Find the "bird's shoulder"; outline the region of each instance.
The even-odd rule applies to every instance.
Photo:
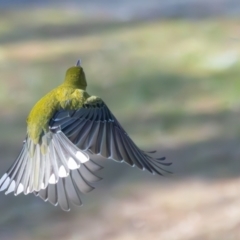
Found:
[[[56,98],[60,105],[60,108],[65,109],[76,110],[83,107],[86,104],[90,105],[92,104],[94,105],[102,102],[102,99],[101,98],[96,96],[92,96],[85,90],[77,88],[69,87],[67,87],[63,85],[64,86],[60,86],[55,90],[55,94]]]
[[[100,97],[96,96],[92,96],[88,95],[90,96],[85,100],[84,104],[93,105],[100,103],[103,103],[103,101]]]

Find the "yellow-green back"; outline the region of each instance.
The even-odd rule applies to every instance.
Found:
[[[62,108],[63,109],[75,110],[81,108],[84,103],[90,96],[85,90],[87,86],[85,75],[82,66],[76,66],[68,69],[66,75],[64,82],[59,86],[51,91],[38,101],[32,109],[27,119],[27,130],[28,134],[31,139],[35,144],[39,143],[40,137],[42,134],[48,132],[48,124],[55,112]]]

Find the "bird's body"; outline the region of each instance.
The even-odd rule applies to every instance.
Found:
[[[59,86],[51,91],[38,101],[33,108],[30,113],[27,119],[27,131],[29,136],[35,144],[39,143],[41,136],[45,133],[49,131],[49,127],[48,124],[51,118],[53,117],[54,113],[61,109],[68,110],[76,110],[82,107],[86,103],[88,99],[96,99],[96,97],[90,98],[90,95],[85,91],[86,85],[82,83],[83,84],[78,84],[78,82],[71,81],[72,77],[72,69],[75,68],[70,68],[66,75],[65,81]],[[81,77],[85,78],[85,74]]]
[[[81,205],[81,200],[78,192],[90,192],[93,188],[90,184],[102,179],[95,175],[96,171],[101,169],[101,166],[91,160],[89,156],[98,154],[103,157],[112,159],[119,162],[124,161],[130,165],[145,169],[152,173],[161,174],[162,166],[171,164],[161,162],[166,158],[154,158],[145,152],[139,149],[132,141],[111,112],[101,98],[94,96],[90,96],[86,91],[87,84],[84,72],[81,66],[77,66],[68,68],[64,82],[59,86],[51,91],[37,102],[31,111],[27,119],[27,136],[20,154],[12,166],[3,176],[0,180],[0,191],[7,190],[6,194],[12,192],[17,195],[23,192],[26,194],[32,193],[41,197],[44,201],[48,201],[55,205],[59,204],[63,210],[70,210],[69,202]]]

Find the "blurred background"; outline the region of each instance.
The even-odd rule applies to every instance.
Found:
[[[96,185],[96,189],[83,197],[84,206],[66,213],[34,196],[0,195],[0,240],[7,240],[114,240],[156,239],[167,240],[240,240],[240,70],[240,0],[184,0],[112,1],[108,0],[80,1],[34,1],[25,0],[6,1],[0,0],[0,174],[3,174],[16,157],[22,145],[26,129],[25,119],[35,102],[43,95],[62,82],[67,68],[75,64],[80,57],[87,76],[89,93],[102,97],[136,143],[142,148],[148,150],[157,149],[159,157],[164,156],[173,164],[169,169],[174,173],[165,177],[153,176],[146,172],[110,161],[101,161],[105,168],[99,173],[104,179]]]

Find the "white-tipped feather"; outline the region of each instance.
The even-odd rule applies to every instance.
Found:
[[[7,177],[9,175],[6,173],[1,177],[0,182],[0,187],[1,185]]]
[[[53,183],[56,183],[57,182],[59,178],[58,173],[58,167],[59,169],[58,165],[57,152],[52,142],[50,142],[49,147],[49,157],[51,165],[52,173],[52,174],[56,175],[54,176],[55,178],[55,182]],[[49,177],[51,178],[53,176]],[[50,182],[50,178],[49,180]]]
[[[94,182],[101,180],[102,179],[98,177],[92,173],[98,169],[93,161],[89,161],[90,165],[88,165],[89,169],[86,166],[82,165],[80,169],[72,170],[69,175],[65,178],[59,178],[59,181],[55,184],[49,184],[46,189],[42,190],[38,192],[34,192],[35,195],[41,197],[44,201],[48,201],[55,206],[58,205],[64,210],[67,211],[71,210],[69,204],[70,202],[78,206],[82,206],[82,202],[80,196],[80,192],[86,193],[91,191],[95,188],[89,183]],[[88,180],[84,178],[88,178]]]
[[[52,172],[51,167],[51,163],[49,158],[49,154],[46,154],[46,162],[44,172],[44,188],[45,188],[47,187],[49,183],[49,179],[51,175],[51,170]]]
[[[26,194],[25,195],[29,194],[30,193],[30,189],[31,188],[27,187]]]
[[[0,189],[0,191],[4,191],[9,185],[10,181],[10,179],[11,178],[7,177],[2,185]]]
[[[15,196],[16,196],[21,193],[23,192],[24,188],[23,184],[21,182],[18,186],[17,190],[15,194]]]
[[[71,156],[68,161],[68,165],[69,169],[73,170],[79,168],[80,166],[80,164],[77,164],[75,160],[74,162],[74,160]]]
[[[9,193],[14,191],[15,189],[16,184],[14,180],[13,180],[9,186],[7,192],[6,190],[5,195],[9,194]]]
[[[85,162],[89,161],[89,159],[88,155],[84,154],[80,151],[79,150],[76,154],[76,156],[79,160],[81,163],[85,163]]]
[[[45,186],[43,182],[41,184],[41,189],[45,189]]]
[[[15,179],[16,179],[16,186],[14,192],[15,195],[20,193],[16,193],[18,192],[18,187],[21,186],[23,187],[23,191],[22,189],[23,192],[24,188],[23,183],[22,185],[25,170],[27,162],[28,158],[27,160],[27,155],[25,154],[23,154],[23,160],[18,173]],[[24,151],[27,151],[25,148]],[[20,188],[21,190],[21,187]]]
[[[63,165],[59,168],[59,173],[58,171],[59,177],[64,178],[62,177],[67,177],[68,176],[68,172],[67,174],[66,170]]]
[[[33,162],[35,163],[34,166],[34,172],[33,185],[33,189],[36,191],[40,190],[40,184],[39,180],[40,174],[40,165],[42,160],[41,155],[42,155],[40,151],[42,150],[40,150],[40,146],[41,145],[37,144],[34,157],[35,161]]]
[[[49,132],[44,135],[44,141],[43,139],[44,148],[39,144],[35,145],[29,137],[25,143],[24,142],[23,148],[17,159],[12,166],[0,179],[0,191],[6,190],[5,195],[13,191],[15,196],[19,195],[21,193],[28,194],[34,192],[42,192],[46,193],[49,192],[49,186],[53,186],[58,183],[59,179],[61,179],[60,185],[55,187],[57,198],[56,200],[52,199],[52,202],[61,204],[61,207],[68,211],[69,208],[66,197],[69,196],[72,201],[79,205],[82,203],[78,195],[77,191],[81,190],[87,192],[93,189],[86,184],[80,175],[72,182],[71,181],[65,182],[65,179],[69,177],[69,173],[73,170],[77,171],[76,169],[80,168],[81,164],[85,163],[89,161],[89,157],[86,153],[81,151],[60,131],[55,133]],[[65,184],[71,187],[67,192]],[[49,199],[48,194],[46,194],[45,201]],[[57,193],[57,189],[62,191],[61,193]],[[79,179],[81,183],[74,182]],[[60,196],[62,200],[57,200]],[[74,189],[76,186],[76,193]]]
[[[58,132],[58,134],[54,134],[53,137],[53,141],[52,141],[54,145],[55,149],[57,149],[56,154],[56,158],[57,156],[60,165],[63,165],[67,173],[67,176],[69,173],[69,169],[67,165],[67,161],[69,157],[68,148],[70,148],[72,147],[64,144],[61,144],[61,140],[60,142],[61,137]],[[67,150],[66,150],[63,148],[67,148]]]
[[[39,186],[38,192],[39,190],[44,188],[44,180],[45,170],[44,172],[45,168],[46,160],[46,155],[41,154],[40,168],[39,181],[38,179],[39,183],[38,188]]]
[[[51,184],[56,184],[57,181],[56,180],[55,174],[53,172],[49,180],[50,185]]]

